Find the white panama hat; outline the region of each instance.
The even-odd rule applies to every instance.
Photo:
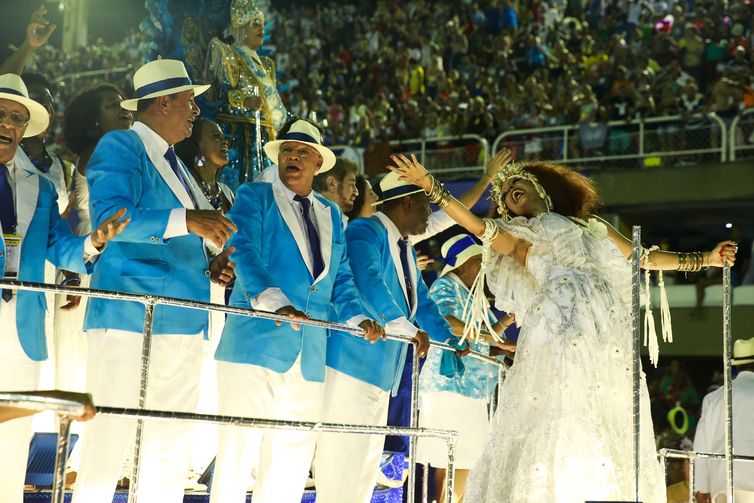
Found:
[[[379,193],[380,199],[371,205],[376,206],[388,201],[396,199],[420,192],[424,190],[418,186],[401,179],[397,173],[390,171],[379,181]]]
[[[754,363],[754,337],[747,339],[739,339],[734,341],[733,352],[732,365],[741,365]]]
[[[315,174],[319,174],[328,171],[335,165],[336,157],[333,151],[323,145],[320,131],[316,127],[306,120],[300,119],[294,122],[286,133],[280,136],[276,140],[267,142],[264,146],[265,154],[276,164],[280,163],[278,159],[280,147],[283,143],[290,141],[306,144],[316,149],[322,155],[323,161],[322,165]]]
[[[133,80],[136,98],[122,101],[121,106],[124,110],[136,111],[139,101],[178,93],[189,90],[194,90],[196,97],[209,89],[210,85],[201,85],[193,84],[182,61],[169,59],[159,59],[145,64],[134,73]]]
[[[29,113],[29,121],[24,132],[23,138],[35,136],[45,131],[48,127],[50,118],[49,113],[45,107],[36,101],[29,98],[28,91],[26,86],[20,76],[11,73],[0,75],[0,99],[8,99],[19,103],[25,107]]]
[[[441,248],[441,252],[446,265],[441,272],[439,276],[443,276],[464,264],[469,259],[477,255],[481,255],[483,250],[482,246],[477,243],[471,235],[467,234],[460,234],[447,240]]]

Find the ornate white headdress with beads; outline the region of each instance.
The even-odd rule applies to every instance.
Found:
[[[494,201],[497,206],[499,214],[506,220],[510,220],[510,215],[505,204],[505,196],[513,182],[517,180],[525,180],[531,182],[537,193],[545,203],[548,211],[552,211],[554,206],[550,197],[546,192],[534,174],[526,170],[526,164],[514,161],[503,167],[497,176],[493,181],[490,191],[490,199]],[[507,181],[511,184],[506,188]]]

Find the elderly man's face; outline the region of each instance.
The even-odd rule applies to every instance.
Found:
[[[301,196],[306,196],[310,193],[315,173],[322,165],[323,159],[319,152],[313,147],[304,143],[293,141],[287,141],[281,144],[278,156],[278,164],[279,176],[283,184],[292,191]]]
[[[163,100],[163,106],[165,125],[170,127],[166,129],[174,136],[164,139],[171,145],[191,136],[194,121],[200,110],[194,99],[194,90],[187,90],[169,96],[157,98]]]
[[[6,163],[13,159],[19,144],[21,142],[29,120],[29,112],[26,107],[16,101],[5,99],[0,99],[0,163]]]

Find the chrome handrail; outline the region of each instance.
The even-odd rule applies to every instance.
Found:
[[[162,305],[238,315],[328,329],[345,332],[360,337],[366,333],[362,328],[314,319],[292,320],[286,316],[264,311],[182,299],[178,298],[55,285],[6,279],[0,281],[0,288],[110,299],[115,300],[138,302],[145,305],[144,339],[143,344],[139,409],[97,407],[98,413],[128,415],[137,419],[137,432],[134,459],[134,471],[129,489],[129,501],[136,502],[136,491],[139,475],[139,456],[144,418],[155,418],[161,414],[161,418],[171,418],[187,420],[191,417],[212,422],[223,421],[230,416],[215,416],[167,411],[149,411],[145,409],[148,372],[151,348],[152,326],[155,306]],[[414,345],[414,363],[412,371],[411,427],[392,430],[391,434],[406,435],[411,438],[409,458],[408,502],[414,502],[416,438],[423,435],[403,432],[413,432],[431,431],[418,428],[418,382],[419,370],[415,340],[405,336],[386,333],[386,339]],[[467,356],[498,366],[499,376],[503,376],[506,368],[504,363],[492,357],[471,351]],[[289,427],[291,422],[246,418],[255,424],[238,424],[242,426],[278,427]],[[452,473],[453,464],[452,453],[453,447],[448,439],[449,448],[447,490],[448,497],[452,497],[454,481]],[[65,467],[63,455],[60,468],[62,477],[53,492],[60,491],[60,500],[53,499],[53,503],[62,503]],[[430,346],[449,351],[456,351],[450,345],[430,340]],[[394,427],[379,427],[360,425],[363,429],[378,428],[372,431],[376,434]],[[68,442],[67,437],[59,436],[59,447],[61,441]],[[306,423],[311,427],[326,423]],[[364,429],[354,433],[364,433]]]

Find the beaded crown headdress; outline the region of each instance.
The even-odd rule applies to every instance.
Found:
[[[497,206],[499,214],[507,221],[511,218],[505,203],[505,196],[513,182],[517,180],[525,180],[530,182],[534,187],[537,193],[544,202],[548,211],[552,211],[553,205],[551,198],[546,192],[535,175],[525,169],[527,164],[513,161],[501,169],[498,175],[493,181],[490,193],[490,199],[494,201]],[[507,181],[511,184],[506,187]]]
[[[242,28],[254,21],[259,21],[263,26],[264,22],[264,13],[256,4],[255,0],[233,0],[230,9],[231,27],[234,29]]]

